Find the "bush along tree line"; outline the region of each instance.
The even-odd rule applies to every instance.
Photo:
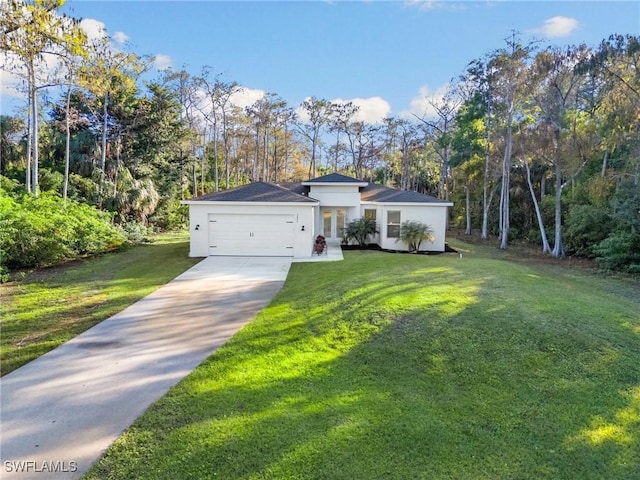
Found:
[[[205,66],[198,72],[165,70],[150,81],[153,57],[114,48],[108,36],[89,40],[76,19],[60,14],[61,0],[0,2],[2,69],[22,78],[25,111],[0,116],[0,175],[19,184],[12,197],[15,202],[47,192],[109,214],[112,223],[166,229],[183,227],[187,219],[180,200],[258,180],[276,182],[299,181],[333,171],[403,189],[411,189],[454,202],[450,225],[507,248],[512,240],[530,241],[552,256],[579,255],[596,259],[604,268],[634,272],[640,271],[640,128],[640,38],[616,33],[596,46],[542,47],[513,36],[502,47],[468,63],[462,74],[452,80],[444,96],[430,101],[429,115],[411,118],[389,117],[373,123],[360,120],[358,106],[350,102],[335,102],[311,96],[300,105],[291,106],[276,93],[265,93],[248,107],[240,101],[244,87]]]

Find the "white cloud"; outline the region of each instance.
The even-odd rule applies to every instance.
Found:
[[[90,44],[97,44],[105,38],[109,38],[111,42],[110,48],[118,52],[118,46],[123,45],[131,38],[125,33],[121,31],[117,31],[110,38],[105,24],[98,20],[90,18],[85,18],[80,21],[80,27],[85,33]]]
[[[124,33],[125,32],[118,31],[113,34],[112,38],[115,42],[119,44],[123,44],[125,43],[129,40],[129,36]]]
[[[409,109],[405,110],[400,113],[400,116],[404,118],[415,118],[414,115],[420,118],[431,118],[437,116],[434,106],[442,103],[443,100],[449,89],[449,84],[445,84],[432,91],[427,84],[422,86],[418,89],[418,94],[411,99]]]
[[[243,109],[252,105],[258,100],[262,98],[266,93],[262,90],[242,87],[230,97],[229,101],[231,105]],[[204,122],[205,115],[210,115],[213,110],[213,106],[210,98],[203,89],[199,89],[195,92],[194,103],[194,107],[190,112],[196,122]]]
[[[162,54],[158,54],[154,56],[153,66],[158,70],[165,70],[171,68],[172,64],[172,60],[170,56]]]
[[[532,29],[531,31],[542,35],[547,38],[555,38],[568,36],[580,27],[578,20],[574,18],[562,16],[555,16],[546,20],[542,26]]]
[[[465,10],[470,7],[470,3],[464,2],[456,2],[449,0],[444,1],[440,0],[409,0],[404,3],[405,7],[410,8],[417,8],[422,11],[430,11],[438,9],[457,10]]]
[[[25,65],[15,54],[8,52],[0,52],[0,80],[0,95],[17,98],[26,98],[24,84],[27,75]],[[34,63],[36,80],[37,85],[49,84],[56,81],[52,80],[59,74],[63,62],[59,56],[51,54],[44,54]]]
[[[15,98],[19,98],[21,99],[26,97],[24,93],[18,90],[20,79],[15,75],[9,72],[0,69],[0,95]]]
[[[388,117],[391,111],[391,106],[387,101],[380,97],[346,99],[338,98],[331,100],[331,103],[341,104],[345,104],[350,102],[360,108],[351,120],[372,124],[379,124],[383,123],[384,118]],[[308,123],[309,117],[307,112],[300,104],[295,110],[296,115],[301,122]],[[308,97],[305,100],[312,98]]]
[[[379,124],[383,123],[384,118],[388,117],[391,111],[391,106],[387,101],[377,95],[376,97],[364,98],[355,98],[347,100],[339,98],[331,101],[334,103],[346,103],[351,102],[359,108],[352,120],[373,124]]]
[[[239,90],[230,97],[230,103],[237,107],[242,108],[248,107],[252,105],[257,101],[264,97],[265,91],[258,89],[253,89],[245,87],[241,87],[241,89]]]
[[[86,18],[81,20],[79,25],[85,33],[89,41],[93,41],[98,40],[104,38],[107,34],[106,28],[104,23],[100,21],[90,18]]]

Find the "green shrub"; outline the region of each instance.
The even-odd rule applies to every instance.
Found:
[[[610,202],[612,232],[608,237],[597,244],[594,248],[597,263],[606,270],[617,270],[636,274],[640,274],[640,188],[631,181],[624,181],[619,184]]]
[[[64,200],[51,193],[44,193],[37,197],[26,195],[19,199],[7,197],[0,198],[0,264],[10,268],[33,267],[51,265],[84,255],[104,252],[118,248],[125,242],[126,238],[122,230],[111,225],[109,215],[90,206],[70,200]]]
[[[347,244],[352,240],[356,242],[360,246],[365,247],[369,242],[369,236],[380,232],[374,219],[363,217],[349,222],[345,228],[343,236],[343,243]]]
[[[604,208],[586,204],[584,205],[575,205],[569,212],[567,220],[565,237],[567,250],[576,254],[589,257],[593,257],[595,253],[593,248],[608,237],[612,229],[612,221],[610,216]]]
[[[7,194],[13,196],[19,193],[25,193],[24,185],[17,180],[13,179],[0,175],[0,194],[5,195]]]
[[[640,233],[632,232],[625,232],[617,231],[601,242],[595,247],[596,261],[602,268],[612,271],[622,271],[635,274],[640,274]]]
[[[417,253],[419,251],[422,241],[433,241],[435,237],[432,229],[430,226],[418,221],[409,221],[411,220],[401,223],[399,237],[396,241],[401,240],[408,245],[409,252]]]
[[[148,241],[148,236],[153,233],[152,229],[139,222],[127,222],[120,226],[125,234],[129,243],[134,244],[139,244]]]
[[[39,188],[41,192],[49,191],[62,193],[63,186],[64,180],[64,176],[62,173],[46,168],[41,168],[39,171]]]
[[[151,216],[149,220],[153,225],[162,230],[172,230],[185,227],[188,223],[188,207],[181,204],[179,199],[162,199],[154,214]]]
[[[5,283],[9,281],[10,279],[10,273],[7,267],[0,265],[0,283]]]

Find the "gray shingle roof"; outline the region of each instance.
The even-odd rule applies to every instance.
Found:
[[[347,176],[337,173],[332,173],[303,182],[303,184],[312,183],[363,183],[363,181]]]
[[[446,201],[438,199],[432,196],[426,195],[413,191],[406,191],[394,189],[373,183],[369,183],[366,187],[361,190],[361,201],[398,203],[450,203]]]
[[[307,197],[308,188],[303,185],[308,182],[298,183],[285,183],[281,186],[266,182],[255,182],[246,185],[205,195],[188,200],[191,201],[249,202],[317,203],[317,200]],[[361,201],[368,202],[395,203],[450,203],[431,196],[412,191],[404,191],[369,182],[366,187],[360,189]],[[365,183],[359,180],[339,174],[334,173],[308,181],[312,183]]]
[[[205,195],[190,199],[192,201],[252,202],[284,202],[307,203],[317,203],[317,201],[309,198],[277,185],[266,182],[255,182],[246,185]]]
[[[298,182],[279,182],[278,185],[289,190],[302,195],[308,195],[309,191],[309,187],[307,186],[303,186],[302,183]]]

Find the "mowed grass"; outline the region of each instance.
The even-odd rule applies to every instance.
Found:
[[[545,266],[529,266],[505,260],[496,250],[457,243],[466,251],[462,259],[457,255],[419,256],[369,252],[345,252],[345,262],[294,264],[283,289],[268,308],[145,413],[115,443],[87,475],[89,479],[510,479],[640,479],[640,294],[638,284]]]
[[[139,245],[123,251],[71,263],[65,266],[33,271],[20,281],[0,285],[0,332],[0,352],[1,374],[6,374],[58,346],[94,325],[125,308],[175,277],[200,260],[188,257],[188,233],[173,233],[155,236],[151,243]]]

